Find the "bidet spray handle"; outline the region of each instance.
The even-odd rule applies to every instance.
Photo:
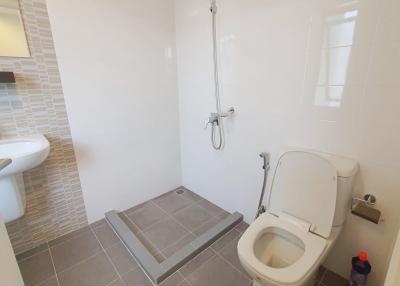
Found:
[[[270,168],[270,157],[269,153],[264,152],[260,154],[260,157],[263,158],[263,169],[268,171]]]

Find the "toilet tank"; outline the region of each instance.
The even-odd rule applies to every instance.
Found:
[[[333,227],[337,227],[343,225],[349,212],[351,208],[351,203],[353,194],[354,182],[355,177],[359,170],[359,166],[357,162],[351,159],[335,155],[317,152],[316,153],[331,162],[331,163],[337,170],[338,177],[337,184],[337,195],[335,213],[333,224]]]

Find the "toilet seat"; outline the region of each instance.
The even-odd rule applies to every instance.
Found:
[[[286,220],[269,213],[266,213],[261,216],[252,224],[248,228],[241,238],[238,244],[238,251],[239,257],[243,265],[251,270],[259,276],[279,284],[290,285],[298,283],[307,276],[310,271],[318,262],[327,247],[327,241],[323,238],[304,229]],[[267,265],[260,261],[256,256],[254,252],[254,246],[256,242],[267,230],[272,228],[281,229],[295,236],[302,241],[305,249],[303,255],[295,262],[289,266],[284,268],[274,268]]]

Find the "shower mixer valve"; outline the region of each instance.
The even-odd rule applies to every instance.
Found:
[[[204,130],[206,130],[207,129],[209,125],[219,125],[220,119],[222,118],[226,118],[231,117],[234,113],[235,111],[233,107],[231,107],[227,112],[223,113],[220,115],[217,113],[211,113],[209,117],[206,121],[205,127]]]
[[[219,123],[219,118],[217,113],[211,113],[210,117],[207,119],[205,125],[204,130],[208,130],[207,129],[209,125],[214,125],[214,124],[218,125]]]

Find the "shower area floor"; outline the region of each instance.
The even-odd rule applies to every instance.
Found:
[[[122,212],[118,214],[132,232],[137,236],[142,243],[152,255],[160,263],[174,254],[186,245],[191,242],[231,214],[221,208],[192,192],[184,188],[179,188],[170,192],[164,194],[156,198]]]
[[[26,286],[150,286],[154,285],[142,270],[136,261],[109,224],[103,219],[88,226],[42,245],[24,253],[17,255],[18,263]],[[142,204],[119,213],[121,217],[159,262],[165,261],[177,251],[209,230],[226,218],[229,213],[201,197],[183,188],[179,188]],[[188,261],[169,277],[158,285],[165,286],[252,286],[252,281],[240,264],[236,249],[238,241],[248,225],[242,221],[204,250]],[[322,268],[314,285],[335,286],[347,285],[346,281],[333,273]]]
[[[109,223],[103,219],[84,228],[47,243],[32,250],[17,256],[18,261],[26,286],[148,286],[155,285],[142,269],[137,261]],[[160,264],[166,261],[183,248],[209,231],[232,215],[220,207],[182,187],[118,213],[118,215],[156,260]],[[236,253],[236,244],[248,225],[242,222],[233,227],[221,237],[205,249],[198,252],[194,257],[187,261],[158,285],[167,286],[218,286],[250,286],[252,281],[241,266]]]

